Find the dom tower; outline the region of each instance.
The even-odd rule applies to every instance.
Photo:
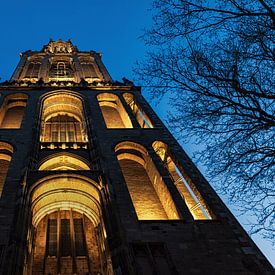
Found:
[[[27,51],[22,54],[20,61],[10,81],[1,83],[0,90],[0,250],[0,273],[5,275],[14,274],[38,275],[75,274],[102,274],[106,275],[151,274],[171,275],[180,274],[272,274],[274,270],[232,215],[141,95],[140,89],[127,80],[122,83],[112,80],[101,60],[101,55],[93,51],[86,52],[80,51],[69,41],[50,41],[41,51]]]

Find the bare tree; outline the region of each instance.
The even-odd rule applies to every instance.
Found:
[[[233,202],[241,206],[241,210],[254,216],[253,232],[260,232],[267,238],[274,239],[275,209],[275,85],[274,77],[275,53],[275,0],[203,0],[154,0],[153,5],[153,27],[144,34],[143,39],[151,49],[143,63],[138,64],[136,71],[142,83],[150,89],[153,97],[160,97],[167,93],[171,94],[171,102],[174,111],[169,118],[170,125],[181,138],[195,137],[197,142],[205,145],[199,159],[208,167],[209,174],[218,185],[221,191],[225,192]]]

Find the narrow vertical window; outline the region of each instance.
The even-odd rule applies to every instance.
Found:
[[[73,80],[74,78],[74,72],[75,70],[72,62],[70,59],[66,58],[59,60],[55,60],[57,59],[53,58],[50,60],[51,64],[49,72],[49,77],[50,79],[59,80]]]
[[[87,256],[85,234],[84,236],[83,218],[75,218],[72,225],[70,219],[60,219],[60,228],[58,233],[58,219],[48,219],[47,229],[46,252],[46,256],[57,256],[57,250],[59,246],[60,256],[63,257],[72,256],[73,245],[75,250],[74,252],[76,256]],[[73,239],[71,234],[75,234]],[[74,244],[72,243],[74,238]]]
[[[153,125],[151,121],[144,111],[142,109],[137,103],[133,95],[129,93],[124,93],[123,96],[127,104],[128,104],[137,120],[141,128],[153,128]]]
[[[61,219],[60,239],[60,250],[61,256],[71,256],[71,246],[70,229],[70,220],[68,219]]]
[[[66,67],[64,62],[58,62],[57,65],[57,71],[56,73],[57,77],[62,77],[66,76]]]
[[[11,158],[13,151],[13,147],[7,143],[3,142],[0,142],[0,197],[1,197],[5,182],[8,171]]]
[[[25,74],[25,78],[38,78],[41,65],[41,63],[37,62],[30,62],[27,68],[27,70]]]
[[[86,254],[85,244],[85,240],[83,224],[83,220],[81,219],[74,219],[73,222],[74,222],[75,240],[75,244],[76,256],[85,256]]]
[[[160,141],[155,141],[153,144],[153,148],[162,161],[162,162],[169,172],[170,176],[178,190],[185,202],[194,219],[199,220],[212,219],[209,211],[205,203],[197,189],[193,183],[189,180],[184,177],[179,168],[173,160],[167,145]]]
[[[46,247],[47,255],[50,256],[57,256],[57,219],[50,219],[48,220],[47,237],[47,249]]]

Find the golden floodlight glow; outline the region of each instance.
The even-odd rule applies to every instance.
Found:
[[[79,121],[83,120],[83,112],[82,103],[80,99],[76,96],[69,94],[65,91],[58,91],[58,94],[54,94],[46,98],[43,103],[43,120],[46,121],[57,114],[63,114],[63,115],[68,113]]]
[[[176,220],[180,218],[172,198],[161,176],[155,166],[146,149],[142,145],[128,141],[119,143],[115,148],[115,151],[128,189],[138,218],[140,220],[165,220],[174,219]]]
[[[161,141],[155,141],[152,145],[155,151],[165,165],[178,190],[186,204],[190,212],[195,220],[203,220],[212,219],[211,214],[209,210],[202,197],[193,183],[184,176],[173,160],[166,144]]]
[[[75,156],[67,154],[58,154],[54,155],[49,159],[45,160],[40,166],[38,170],[90,170],[90,168],[86,163]]]
[[[138,105],[136,102],[134,95],[130,93],[123,93],[123,97],[131,109],[137,120],[141,128],[154,128],[152,123],[150,119],[146,114]]]
[[[60,175],[58,176],[50,177],[39,182],[32,193],[32,201],[33,224],[35,227],[44,216],[58,210],[67,210],[71,209],[77,212],[84,214],[96,225],[100,222],[100,203],[99,192],[96,186],[96,184],[85,178],[73,175],[70,176]]]
[[[133,128],[132,123],[119,98],[117,95],[110,93],[102,93],[97,95],[97,98],[107,128]]]
[[[1,107],[0,112],[0,128],[7,129],[16,129],[20,128],[26,105],[26,104],[28,97],[26,94],[20,93],[14,93],[16,94],[7,95]]]
[[[68,94],[64,89],[45,98],[43,102],[42,115],[41,142],[86,142],[87,140],[85,121],[84,116],[82,102],[76,95]]]

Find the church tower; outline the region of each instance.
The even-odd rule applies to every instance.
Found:
[[[101,53],[80,51],[69,41],[51,41],[40,51],[27,51],[21,54],[21,59],[11,79],[0,84],[0,274],[48,275],[67,274],[85,275],[90,274],[118,275],[139,274],[149,275],[202,274],[273,274],[272,267],[242,228],[142,96],[140,88],[125,78],[122,83],[112,80],[101,59]]]

